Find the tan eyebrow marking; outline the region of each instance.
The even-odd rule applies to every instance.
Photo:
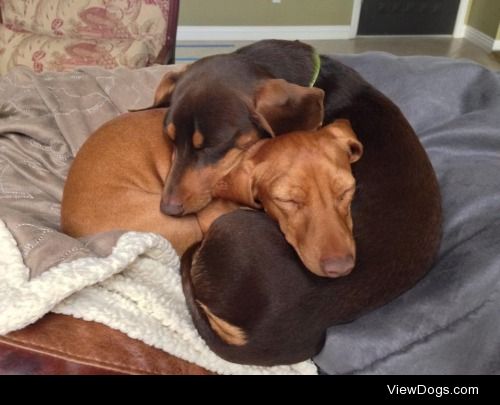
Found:
[[[172,122],[167,125],[166,130],[168,136],[172,141],[175,140],[176,129],[174,124]]]
[[[203,146],[204,139],[203,135],[198,130],[194,132],[192,139],[193,146],[197,149],[201,148],[202,144]]]

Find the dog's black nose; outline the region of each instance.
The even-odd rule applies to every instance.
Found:
[[[160,208],[161,212],[167,215],[174,216],[178,216],[182,215],[184,211],[183,204],[176,200],[171,198],[171,199],[166,200],[162,199],[161,201]]]

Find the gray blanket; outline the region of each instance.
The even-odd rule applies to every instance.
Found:
[[[393,57],[386,54],[375,53],[356,56],[343,56],[338,59],[355,68],[370,82],[386,94],[400,107],[411,123],[428,153],[437,173],[442,192],[444,215],[444,234],[438,260],[430,273],[417,286],[389,304],[349,324],[330,328],[326,345],[315,361],[325,373],[380,374],[449,374],[500,373],[500,75],[471,62],[429,57]]]
[[[123,68],[112,72],[90,67],[73,73],[47,73],[39,76],[26,68],[19,67],[0,79],[0,219],[4,221],[16,239],[25,263],[30,269],[33,278],[57,264],[98,253],[107,253],[118,237],[118,232],[112,237],[97,237],[88,242],[75,240],[59,232],[60,206],[65,178],[73,157],[88,136],[102,124],[128,109],[148,106],[152,103],[154,91],[161,77],[169,67],[158,66],[134,71]]]

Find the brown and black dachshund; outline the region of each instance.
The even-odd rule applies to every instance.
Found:
[[[182,259],[182,268],[184,291],[196,326],[210,347],[222,357],[234,362],[268,365],[297,362],[312,356],[320,350],[328,326],[350,321],[369,311],[386,303],[410,288],[430,270],[440,244],[442,219],[440,194],[436,176],[427,155],[410,125],[398,107],[351,68],[331,58],[321,56],[321,68],[315,84],[325,91],[325,123],[341,118],[349,120],[363,148],[363,158],[352,167],[356,182],[356,194],[351,207],[356,247],[356,266],[348,276],[337,279],[316,277],[305,269],[302,263],[269,217],[257,212],[238,212],[224,215],[215,222],[202,243],[194,246]],[[290,79],[285,65],[281,65],[269,55],[280,46],[291,56],[296,48],[296,58],[303,56],[307,46],[296,42],[278,41],[263,41],[243,50],[253,61],[264,69],[279,68],[284,78]],[[312,76],[305,64],[304,77]]]
[[[165,121],[165,133],[174,143],[173,167],[166,180],[160,209],[166,214],[178,216],[197,212],[208,204],[212,198],[211,191],[216,182],[230,170],[241,152],[259,139],[296,130],[315,130],[323,123],[323,91],[317,88],[307,87],[307,83],[302,81],[289,82],[256,64],[242,52],[237,52],[227,55],[217,55],[201,59],[181,70],[167,73],[163,78],[156,92],[154,106],[170,106]],[[286,63],[290,64],[294,61],[289,57]]]

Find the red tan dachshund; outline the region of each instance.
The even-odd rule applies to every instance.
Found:
[[[354,266],[355,254],[350,208],[355,186],[350,164],[360,158],[362,149],[347,121],[340,121],[315,132],[296,132],[273,139],[261,140],[244,153],[234,170],[216,185],[221,197],[230,197],[234,203],[217,198],[197,214],[178,218],[164,215],[159,208],[164,178],[171,169],[172,145],[170,139],[162,135],[162,119],[166,111],[160,109],[124,114],[105,124],[89,137],[78,153],[69,171],[63,194],[61,216],[62,231],[72,236],[79,237],[116,229],[156,232],[168,239],[180,255],[190,246],[200,240],[212,221],[222,214],[236,208],[238,203],[262,207],[279,222],[284,233],[311,271],[321,276],[338,277],[349,273]]]
[[[395,104],[361,77],[356,71],[332,58],[321,56],[319,74],[315,84],[325,91],[325,123],[340,119],[348,119],[363,148],[363,158],[352,167],[356,182],[356,194],[351,207],[354,237],[356,244],[356,266],[348,276],[334,279],[318,277],[307,271],[279,230],[275,222],[262,213],[237,211],[223,216],[215,221],[203,241],[190,249],[182,259],[183,285],[187,302],[196,327],[211,349],[229,361],[250,364],[271,365],[296,362],[312,357],[321,349],[327,328],[336,324],[348,322],[390,301],[410,288],[430,270],[440,244],[442,218],[439,186],[430,161],[409,123]],[[314,53],[310,46],[296,42],[268,40],[244,48],[245,54],[264,69],[279,69],[282,78],[290,80],[286,67],[275,60],[276,49],[281,49],[295,60],[309,60]],[[304,77],[311,77],[312,67],[306,64],[302,70]],[[232,247],[221,256],[222,247],[230,243]],[[240,229],[237,233],[229,231],[232,227]]]
[[[296,132],[270,139],[259,140],[245,152],[239,164],[214,187],[213,195],[251,208],[263,208],[268,215],[277,220],[286,239],[295,249],[305,266],[317,275],[331,277],[347,275],[354,267],[355,259],[355,243],[352,235],[353,225],[351,214],[351,204],[356,187],[350,166],[361,157],[362,148],[347,120],[339,120],[314,132],[308,131]]]
[[[61,211],[61,227],[64,232],[74,237],[79,237],[116,229],[159,233],[171,242],[177,253],[182,254],[189,246],[202,239],[202,233],[218,215],[232,209],[230,204],[215,201],[198,214],[177,218],[167,216],[160,212],[159,206],[165,178],[170,169],[173,148],[170,140],[162,135],[163,120],[166,112],[164,108],[124,114],[106,123],[87,139],[77,154],[72,164],[64,188]]]

